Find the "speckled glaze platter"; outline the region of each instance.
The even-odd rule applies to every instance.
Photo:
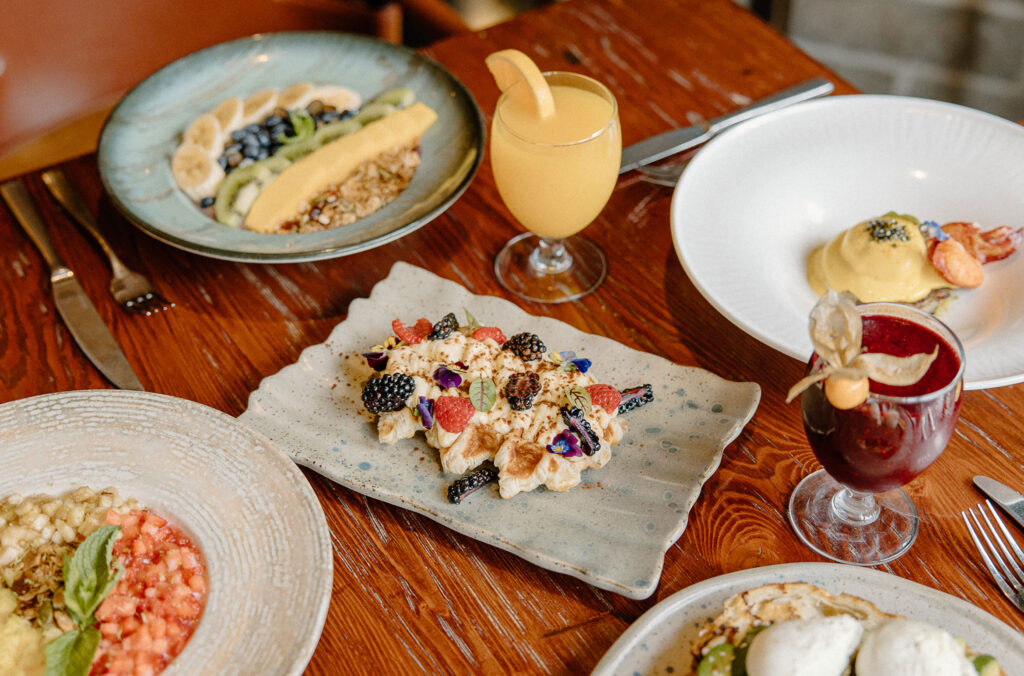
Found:
[[[847,593],[869,600],[884,611],[932,623],[965,640],[973,651],[995,655],[1006,674],[1024,673],[1024,636],[988,613],[961,599],[891,574],[868,568],[831,563],[796,563],[749,569],[712,578],[686,588],[668,597],[644,613],[612,646],[592,672],[592,676],[609,676],[627,674],[638,676],[690,674],[690,647],[701,626],[719,614],[726,599],[737,593],[766,584],[797,582],[811,583],[835,593]]]
[[[329,533],[323,509],[301,471],[270,440],[221,412],[187,400],[142,392],[94,390],[58,393],[19,400],[0,406],[0,494],[61,494],[83,485],[99,490],[112,485],[124,497],[133,497],[183,529],[199,545],[207,564],[210,589],[202,619],[182,653],[162,672],[168,675],[263,674],[301,674],[315,649],[327,614],[333,578]]]
[[[423,226],[449,207],[468,186],[481,160],[485,133],[482,114],[469,91],[443,66],[411,49],[363,36],[331,32],[287,32],[261,34],[200,50],[161,69],[130,91],[114,110],[102,132],[98,149],[99,169],[104,186],[119,209],[142,230],[164,242],[195,253],[216,258],[267,263],[325,259],[359,252],[395,240]],[[408,188],[391,204],[349,226],[308,234],[269,235],[228,227],[206,217],[174,183],[169,161],[182,131],[198,116],[231,95],[243,97],[267,87],[280,88],[303,81],[347,86],[368,98],[397,86],[412,88],[417,98],[437,112],[438,119],[421,138],[422,163]]]
[[[240,419],[274,440],[296,461],[353,490],[424,515],[456,531],[514,553],[542,567],[564,573],[631,598],[647,598],[657,586],[666,549],[680,537],[704,481],[718,467],[724,448],[736,438],[759,404],[760,390],[757,384],[729,382],[701,369],[676,365],[660,357],[631,349],[606,338],[587,334],[555,319],[534,317],[504,299],[474,295],[460,285],[405,263],[397,263],[366,299],[353,300],[346,320],[337,326],[324,343],[305,349],[296,363],[263,380]],[[498,325],[508,335],[527,330],[536,333],[552,351],[570,350],[593,361],[594,377],[622,388],[651,382],[656,401],[623,417],[629,428],[605,468],[584,472],[582,484],[564,494],[539,490],[507,500],[500,499],[493,484],[456,506],[447,502],[445,492],[455,475],[442,473],[436,452],[419,436],[392,446],[378,444],[376,427],[361,406],[361,386],[372,373],[361,354],[390,335],[392,318],[410,322],[419,317],[440,317],[451,310],[462,316],[466,307],[482,325]]]

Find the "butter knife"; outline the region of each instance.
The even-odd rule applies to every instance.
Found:
[[[1024,529],[1024,495],[1017,491],[989,477],[979,475],[973,477],[973,482],[978,489],[995,502]]]
[[[72,271],[65,266],[53,248],[41,217],[36,208],[28,191],[20,181],[14,180],[0,185],[0,193],[23,228],[43,256],[50,269],[55,306],[68,329],[82,350],[91,361],[113,384],[122,389],[144,391],[121,349],[86,294]]]
[[[723,130],[754,117],[781,109],[790,105],[829,94],[834,90],[834,84],[823,78],[815,78],[788,88],[731,113],[685,128],[665,132],[634,144],[622,150],[619,175],[704,143]]]

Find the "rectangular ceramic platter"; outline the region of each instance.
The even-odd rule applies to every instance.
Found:
[[[657,586],[666,549],[680,537],[704,481],[718,467],[724,448],[736,437],[755,412],[761,394],[757,384],[729,382],[698,368],[681,366],[549,318],[534,317],[504,299],[474,295],[462,286],[405,263],[396,263],[387,277],[375,286],[369,298],[352,301],[347,319],[335,328],[324,343],[305,349],[296,363],[263,380],[239,419],[267,435],[299,463],[357,492],[418,512],[458,532],[512,552],[544,568],[573,576],[599,587],[636,599],[647,598]],[[378,443],[376,426],[361,404],[361,387],[372,373],[360,354],[391,336],[391,320],[397,317],[409,325],[421,316],[435,321],[451,310],[463,321],[467,308],[482,325],[499,326],[508,337],[523,330],[538,334],[550,351],[572,350],[593,362],[592,373],[598,381],[620,388],[651,383],[656,401],[623,416],[627,433],[604,468],[584,471],[582,484],[564,494],[540,489],[502,501],[494,484],[455,505],[446,501],[446,488],[457,476],[442,473],[436,452],[419,436],[391,446]]]

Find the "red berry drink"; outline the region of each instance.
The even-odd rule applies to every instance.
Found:
[[[963,364],[957,350],[934,330],[915,320],[886,314],[871,314],[862,314],[864,351],[903,357],[920,353],[930,353],[938,346],[938,355],[922,378],[913,385],[899,387],[870,382],[871,396],[863,403],[849,410],[837,410],[826,399],[822,384],[814,385],[802,394],[802,409],[806,435],[819,462],[836,481],[858,491],[876,493],[892,490],[909,482],[936,460],[948,443],[957,419],[962,397],[961,379]],[[808,369],[819,369],[818,356],[813,354]]]

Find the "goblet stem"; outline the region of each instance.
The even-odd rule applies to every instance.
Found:
[[[539,237],[538,247],[531,252],[529,259],[531,267],[540,274],[550,275],[564,272],[572,266],[573,260],[561,240],[544,237]]]
[[[833,496],[831,503],[831,507],[836,517],[845,523],[856,526],[866,526],[876,521],[879,517],[881,510],[873,494],[858,491],[845,487]]]

